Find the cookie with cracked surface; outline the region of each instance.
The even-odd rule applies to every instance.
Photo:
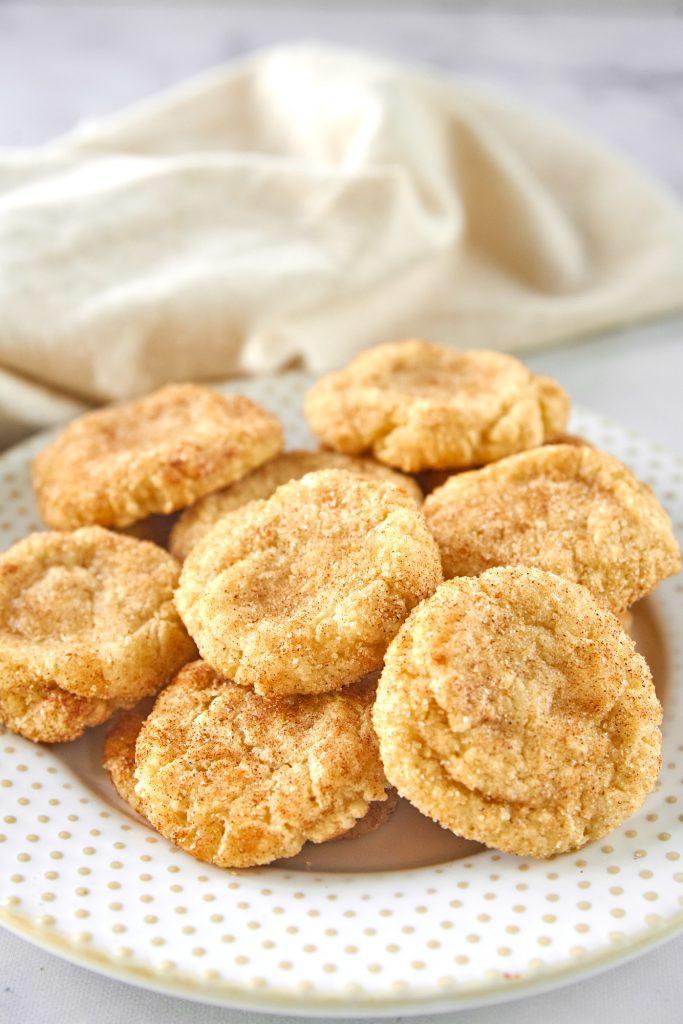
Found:
[[[62,718],[71,706],[88,725],[107,716],[102,701],[113,707],[130,704],[157,690],[197,652],[174,607],[173,594],[180,573],[177,561],[154,544],[119,535],[99,527],[86,527],[71,533],[36,533],[24,539],[0,556],[0,693],[23,691],[34,705],[38,692],[47,700],[41,712],[47,720],[50,708]],[[53,687],[95,702],[91,705],[64,699]],[[2,700],[0,710],[10,728],[18,721],[17,712],[2,711]]]
[[[638,481],[624,465],[611,455],[586,445],[551,445],[510,457],[482,469],[455,475],[426,499],[423,511],[441,552],[445,578],[476,575],[493,566],[526,565],[548,570],[587,587],[598,601],[618,614],[681,568],[680,553],[668,517],[650,488]]]
[[[103,754],[103,764],[118,795],[138,813],[144,817],[144,810],[135,790],[135,752],[137,739],[143,724],[151,712],[152,706],[147,701],[142,704],[119,714],[106,735]],[[393,787],[388,787],[385,800],[372,800],[365,815],[357,820],[353,826],[339,835],[330,836],[330,839],[355,839],[375,831],[388,821],[395,809],[398,801],[398,795]]]
[[[119,705],[114,701],[79,696],[62,689],[54,682],[27,682],[24,677],[7,675],[4,671],[0,676],[0,721],[6,728],[35,742],[46,743],[70,742],[80,737],[87,728],[99,725],[111,717]]]
[[[514,357],[495,352],[458,350],[419,339],[381,345],[361,353],[345,369],[324,377],[313,386],[305,398],[305,414],[314,433],[328,446],[348,454],[371,453],[380,461],[407,472],[464,468],[489,463],[505,456],[540,445],[565,431],[570,400],[556,382],[532,373]]]
[[[580,847],[612,830],[636,811],[655,784],[660,765],[661,710],[647,665],[612,614],[600,608],[585,588],[538,569],[507,567],[489,570],[477,578],[459,578],[445,583],[406,622],[387,653],[373,715],[388,780],[421,811],[457,834],[507,852],[543,858]]]
[[[340,692],[312,696],[260,697],[252,690],[224,680],[202,661],[186,666],[157,699],[153,711],[142,726],[136,745],[136,795],[149,822],[163,835],[196,858],[225,867],[249,867],[296,855],[307,841],[321,843],[350,829],[375,801],[384,801],[386,782],[371,721],[372,692],[352,687]]]
[[[191,383],[171,384],[133,402],[88,413],[69,424],[55,440],[36,456],[31,470],[40,515],[51,528],[66,530],[88,525],[124,527],[153,514],[168,514],[195,502],[204,495],[232,483],[272,457],[282,448],[283,432],[276,417],[245,396],[221,394],[210,388]]]
[[[203,658],[224,676],[241,685],[253,686],[260,694],[321,692],[345,686],[380,667],[387,645],[413,607],[434,590],[442,578],[438,549],[414,500],[393,484],[366,479],[340,470],[325,470],[281,486],[268,501],[255,501],[223,517],[192,551],[184,564],[176,597],[176,605]]]
[[[299,479],[308,473],[328,469],[343,469],[361,476],[388,481],[402,487],[421,505],[423,494],[415,481],[370,459],[363,459],[332,452],[317,452],[300,450],[280,454],[231,486],[207,496],[181,514],[171,533],[169,550],[181,561],[185,559],[191,550],[224,515],[254,500],[264,500],[270,497],[278,487],[292,480]]]

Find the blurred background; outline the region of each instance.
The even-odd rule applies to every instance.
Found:
[[[683,109],[683,5],[656,0],[566,3],[560,0],[459,2],[455,0],[371,0],[247,3],[177,1],[173,2],[131,3],[110,2],[66,3],[61,0],[39,4],[0,0],[0,145],[35,145],[71,128],[80,120],[109,112],[206,69],[270,44],[305,40],[326,41],[412,61],[465,78],[494,85],[614,145],[683,194],[683,146],[681,124]]]
[[[173,2],[135,3],[28,3],[0,0],[0,147],[35,147],[76,126],[256,49],[284,41],[324,41],[404,59],[474,83],[492,86],[613,147],[680,196],[683,192],[683,6],[664,2],[563,3],[559,2],[384,2],[234,3]],[[683,374],[680,317],[669,318],[529,355],[531,367],[559,377],[575,400],[622,419],[654,439],[683,452],[677,383]]]

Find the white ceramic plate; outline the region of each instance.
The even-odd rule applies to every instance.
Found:
[[[679,802],[683,751],[683,586],[672,579],[636,611],[638,641],[652,665],[665,708],[664,761],[660,785],[636,816],[600,843],[544,863],[507,856],[456,839],[403,804],[380,832],[356,841],[309,846],[293,862],[235,873],[202,865],[163,840],[116,798],[101,767],[102,728],[69,745],[43,748],[5,732],[0,738],[0,919],[9,928],[56,953],[117,978],[202,1001],[280,1012],[361,1017],[435,1011],[514,997],[577,978],[639,953],[683,928],[683,803]],[[610,422],[589,413],[576,414],[571,428],[617,455],[656,490],[683,534],[683,463]],[[0,548],[39,527],[29,483],[29,461],[45,442],[43,436],[20,446],[0,457]],[[292,374],[234,386],[282,416],[291,446],[312,445],[300,411],[308,377]]]

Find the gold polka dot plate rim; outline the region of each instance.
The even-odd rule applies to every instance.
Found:
[[[679,577],[667,581],[635,609],[634,634],[651,667],[664,708],[664,751],[660,782],[639,812],[610,835],[576,853],[541,862],[505,855],[453,837],[402,802],[385,827],[358,840],[306,847],[296,859],[259,869],[228,871],[197,862],[161,838],[116,797],[101,766],[102,726],[69,745],[39,746],[7,732],[0,736],[0,923],[51,952],[118,979],[203,1002],[301,1015],[375,1017],[452,1009],[508,999],[578,979],[643,952],[683,928],[683,585]],[[683,542],[683,462],[615,423],[586,411],[575,411],[570,429],[620,458],[655,491],[672,518],[679,542]],[[29,461],[47,440],[42,434],[0,456],[1,517],[0,544],[4,549],[39,526],[30,486]],[[300,411],[311,377],[295,373],[225,385],[265,405],[283,419],[289,447],[314,447]]]

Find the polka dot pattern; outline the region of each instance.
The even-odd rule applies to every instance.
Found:
[[[442,1009],[485,1001],[500,989],[532,988],[550,977],[572,976],[643,947],[683,925],[683,805],[679,794],[683,773],[683,583],[668,580],[647,605],[667,645],[665,686],[664,761],[660,784],[636,816],[599,843],[549,862],[526,861],[464,843],[450,859],[398,870],[353,870],[362,842],[342,844],[348,869],[322,870],[318,847],[293,863],[233,873],[198,863],[159,837],[116,798],[100,766],[102,730],[95,730],[76,743],[52,748],[36,746],[10,733],[0,734],[0,921],[57,952],[125,978],[208,1001],[268,1009],[321,1011],[342,1003],[346,1015],[382,1008],[397,1014],[409,1008]],[[620,457],[659,494],[683,536],[683,463],[614,423],[579,411],[570,428]],[[46,441],[42,436],[0,456],[0,485],[3,495],[0,541],[3,549],[39,526],[30,488],[29,461]],[[289,446],[313,445],[299,410],[309,379],[299,373],[240,384],[238,388],[279,414],[286,425]]]

